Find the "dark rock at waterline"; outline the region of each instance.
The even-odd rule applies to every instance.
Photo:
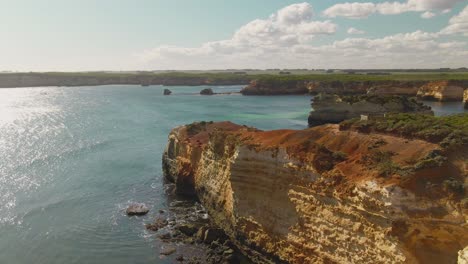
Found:
[[[160,234],[159,233],[158,238],[160,238],[162,240],[168,240],[172,238],[172,236],[170,232],[164,232]]]
[[[126,214],[130,216],[137,215],[144,215],[148,213],[149,211],[149,209],[145,204],[141,203],[133,203],[135,204],[131,204],[126,210]]]
[[[192,236],[197,233],[198,229],[194,224],[184,224],[176,227],[182,233],[188,236]]]
[[[147,229],[153,231],[157,231],[162,228],[166,227],[168,225],[168,221],[166,219],[158,218],[151,224],[147,224],[145,225]]]
[[[200,94],[203,95],[213,95],[214,93],[212,89],[211,88],[208,88],[201,90]]]
[[[164,89],[164,90],[163,94],[166,95],[171,95],[172,93],[172,91],[168,89]]]
[[[163,247],[160,251],[160,254],[163,255],[170,255],[176,252],[176,248],[171,246],[167,246]]]
[[[204,232],[203,241],[204,242],[208,244],[212,243],[214,241],[224,241],[228,238],[227,237],[223,230],[219,228],[211,228],[209,229],[208,229]]]

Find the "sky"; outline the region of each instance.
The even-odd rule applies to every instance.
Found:
[[[468,67],[468,0],[414,0],[344,1],[322,0],[296,1],[282,0],[68,0],[0,0],[0,71],[86,71],[109,70],[116,71],[139,70],[176,70],[299,68],[315,69],[320,68],[413,68]]]

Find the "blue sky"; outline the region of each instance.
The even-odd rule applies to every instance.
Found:
[[[468,66],[468,18],[465,11],[468,0],[422,0],[342,1],[320,0],[306,1],[272,0],[249,1],[191,0],[50,0],[46,1],[28,0],[0,0],[0,70],[32,71],[117,70],[257,68],[362,68],[366,66],[380,68],[396,67],[403,68],[459,67]],[[302,18],[296,21],[281,21],[281,15]],[[340,5],[346,2],[357,4],[352,6]],[[348,32],[351,27],[356,30]]]

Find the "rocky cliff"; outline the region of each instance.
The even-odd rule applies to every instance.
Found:
[[[328,125],[300,131],[287,130],[263,131],[227,122],[213,123],[202,122],[176,128],[170,133],[168,145],[163,157],[163,166],[166,177],[177,184],[177,192],[197,196],[217,224],[224,229],[232,241],[255,262],[260,263],[455,263],[468,243],[467,212],[468,203],[463,198],[467,174],[468,151],[462,150],[457,154],[453,153],[435,165],[427,166],[428,160],[440,156],[443,151],[439,145],[416,139],[411,140],[387,135],[361,133],[353,131],[340,131],[337,125]]]
[[[463,100],[463,94],[466,87],[466,83],[455,81],[436,81],[434,82],[430,82],[422,86],[418,91],[417,96],[421,98],[426,100],[447,101],[457,101],[459,102]]]
[[[322,81],[267,79],[260,79],[250,82],[252,83],[241,91],[244,95],[275,95],[298,94],[311,94],[328,93],[342,95],[356,95],[360,94],[381,95],[393,95],[416,96],[426,99],[444,101],[462,101],[463,89],[468,89],[468,81],[461,80],[459,81],[401,81],[391,80],[357,81],[343,81],[339,80],[333,81]]]
[[[467,88],[464,92],[463,100],[464,104],[464,108],[467,109],[468,109],[468,90]]]
[[[309,92],[312,94],[326,93],[330,93],[344,95],[361,94],[390,95],[401,95],[416,96],[419,88],[427,82],[421,81],[351,81],[347,82],[337,81],[332,82],[309,82],[308,85]]]
[[[359,117],[362,115],[373,116],[379,115],[382,116],[387,113],[397,112],[399,113],[414,112],[434,115],[430,108],[416,101],[403,96],[378,96],[372,95],[350,96],[342,96],[327,94],[318,94],[312,101],[312,105],[313,111],[311,111],[308,120],[310,126],[314,126],[329,123],[338,123],[347,119]]]

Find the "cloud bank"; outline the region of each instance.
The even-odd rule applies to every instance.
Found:
[[[365,3],[357,2],[336,4],[323,11],[323,15],[330,18],[339,17],[345,17],[355,19],[367,18],[370,14],[378,13],[384,15],[395,15],[407,12],[424,12],[422,15],[423,18],[431,18],[437,14],[430,12],[436,10],[446,12],[452,8],[456,4],[465,0],[408,0],[405,2],[391,2],[373,3],[369,2]]]
[[[468,50],[466,41],[449,40],[448,36],[468,36],[468,7],[450,19],[447,26],[439,32],[425,32],[421,30],[408,33],[401,33],[378,38],[350,37],[327,44],[316,44],[322,42],[323,36],[333,35],[338,32],[338,25],[329,20],[318,19],[314,14],[312,5],[308,3],[300,3],[291,5],[279,10],[265,19],[256,19],[240,27],[229,39],[207,42],[198,47],[161,46],[140,53],[139,57],[148,69],[215,69],[238,68],[395,68],[430,68],[443,66],[454,67],[466,66]],[[437,9],[444,10],[452,7],[459,0],[410,0],[405,3],[389,2],[382,3],[379,10],[384,14],[394,14],[409,9],[400,5],[409,6],[414,10],[420,11]],[[371,14],[375,4],[365,3],[361,4],[345,3],[326,9],[342,16],[347,11],[347,17],[358,18]],[[350,27],[346,32],[352,35],[362,34],[366,32]],[[428,13],[424,16],[428,18],[433,15]]]

